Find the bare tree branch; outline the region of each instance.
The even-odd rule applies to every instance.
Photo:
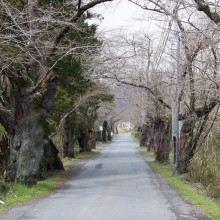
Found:
[[[220,22],[220,15],[217,13],[211,10],[211,9],[208,3],[204,0],[194,0],[195,4],[196,3],[198,11],[203,11],[214,23],[219,24]]]
[[[76,23],[80,18],[84,12],[97,5],[106,2],[111,1],[113,0],[96,0],[89,3],[81,7],[81,0],[79,0],[78,5],[78,10],[76,14],[72,18],[69,22],[72,23]],[[56,47],[60,42],[64,36],[68,33],[72,26],[70,25],[66,25],[68,26],[63,27],[55,38],[54,42],[53,43],[52,49],[50,53],[50,55],[51,57],[56,49]]]
[[[144,89],[149,92],[150,92],[150,94],[154,96],[158,101],[159,102],[165,107],[168,109],[171,109],[171,106],[167,104],[164,100],[155,93],[152,89],[145,85],[131,82],[124,81],[118,78],[117,75],[114,75],[114,77],[108,76],[104,76],[104,78],[113,79],[122,84],[123,84],[135,87]]]

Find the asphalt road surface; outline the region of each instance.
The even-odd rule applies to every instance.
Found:
[[[45,220],[172,220],[176,219],[178,220],[185,219],[189,220],[198,219],[209,219],[204,215],[200,214],[198,208],[186,203],[178,194],[177,192],[170,187],[162,177],[155,175],[147,164],[145,159],[137,153],[137,145],[132,139],[130,134],[120,134],[115,137],[112,143],[104,146],[100,155],[84,163],[68,182],[53,194],[45,198],[34,201],[30,203],[13,208],[7,213],[0,216],[0,220],[24,220],[28,219]]]

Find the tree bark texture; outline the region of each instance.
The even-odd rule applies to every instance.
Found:
[[[62,140],[63,138],[63,143],[62,147],[63,151],[63,157],[73,158],[75,156],[74,153],[74,130],[73,119],[74,121],[73,115],[69,115],[64,119],[63,124],[63,130],[62,128],[63,135]]]
[[[107,142],[107,131],[108,125],[107,121],[104,121],[103,124],[102,139],[103,142]]]
[[[44,178],[45,175],[47,175],[47,172],[50,171],[60,170],[64,170],[64,168],[61,160],[59,156],[59,152],[56,147],[52,141],[53,140],[48,139],[44,139],[44,153],[40,163],[39,176],[40,178]]]
[[[96,134],[95,129],[91,128],[90,130],[89,128],[89,145],[92,149],[96,149]]]
[[[156,160],[161,161],[159,162],[164,162],[169,160],[169,147],[171,139],[171,125],[170,120],[166,120],[158,119],[155,124],[155,134],[157,139],[156,144]]]
[[[19,99],[21,100],[16,100],[15,117],[15,123],[10,133],[10,159],[8,175],[10,180],[14,181],[14,180],[25,183],[30,184],[35,183],[38,178],[38,173],[40,164],[44,151],[43,144],[44,134],[44,130],[41,122],[42,118],[44,121],[46,117],[42,117],[41,109],[34,109],[31,103],[27,103],[23,100]]]
[[[78,137],[78,141],[80,148],[80,152],[90,151],[91,149],[91,147],[89,145],[89,134],[87,130],[88,129],[82,129],[80,132],[80,136]]]
[[[151,151],[154,145],[154,127],[153,123],[148,123],[144,125],[143,124],[141,131],[140,142],[140,146],[147,147],[147,150],[150,151]]]
[[[178,173],[186,173],[188,170],[188,166],[190,162],[190,160],[193,156],[194,155],[193,144],[193,139],[194,135],[193,132],[195,125],[195,121],[193,117],[188,117],[188,118],[184,120],[180,133],[179,153],[179,157],[178,155],[179,160],[177,169]]]
[[[112,141],[112,135],[111,134],[112,130],[109,126],[107,129],[107,139],[108,141]]]
[[[40,166],[45,151],[44,140],[46,135],[44,129],[44,124],[47,117],[49,111],[53,108],[55,95],[56,81],[52,80],[46,84],[45,92],[37,98],[33,98],[29,95],[26,95],[26,91],[24,92],[25,85],[24,87],[19,86],[15,93],[13,104],[14,107],[13,118],[12,122],[10,124],[9,134],[10,148],[10,155],[8,171],[8,179],[11,181],[18,181],[30,185],[36,183],[39,177]]]
[[[0,177],[3,174],[7,167],[9,156],[9,150],[8,139],[4,137],[3,137],[1,141],[0,139]]]
[[[140,142],[140,146],[142,147],[146,147],[147,146],[148,138],[149,138],[147,134],[148,130],[147,126],[145,123],[142,127],[141,131]]]
[[[97,131],[96,134],[96,140],[98,141],[102,141],[102,132],[101,131]]]

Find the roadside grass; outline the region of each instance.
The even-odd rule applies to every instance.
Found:
[[[132,130],[131,135],[132,137],[135,142],[139,145],[140,143],[140,139],[138,135],[135,135],[137,134],[133,131]]]
[[[123,128],[119,128],[118,131],[119,134],[124,133],[129,133],[132,132],[128,129]]]
[[[139,152],[142,153],[143,153],[152,158],[155,158],[155,154],[153,152],[149,151],[146,150],[146,147],[138,147]]]
[[[148,163],[158,172],[165,177],[165,178],[170,184],[172,186],[178,190],[182,196],[186,198],[190,203],[200,206],[204,211],[205,212],[210,215],[210,217],[214,220],[220,220],[220,204],[214,201],[210,198],[200,194],[191,186],[190,187],[190,183],[186,181],[186,175],[179,175],[174,173],[171,168],[170,164],[166,165],[160,165],[157,161],[153,161]],[[145,154],[150,157],[152,157],[153,156],[151,152],[147,152],[146,150],[140,149],[140,152]]]
[[[0,200],[4,200],[5,204],[4,205],[0,205],[0,213],[9,208],[16,205],[24,203],[30,201],[34,199],[40,198],[47,195],[52,192],[58,187],[60,186],[70,177],[71,173],[71,167],[72,167],[78,163],[93,156],[98,154],[100,152],[100,148],[96,148],[98,149],[94,149],[90,152],[84,152],[76,155],[75,158],[71,159],[64,159],[63,162],[65,170],[54,173],[53,174],[53,175],[44,180],[39,181],[37,184],[31,187],[25,185],[20,183],[8,183],[7,185],[8,189],[9,189],[7,194],[3,193],[5,192],[0,192]]]
[[[150,162],[150,165],[158,170],[159,170],[160,174],[162,174],[170,184],[178,190],[187,200],[196,205],[199,205],[206,213],[210,215],[213,220],[220,220],[220,205],[213,201],[212,200],[212,199],[200,194],[193,188],[188,185],[185,180],[185,176],[184,175],[180,175],[174,174],[171,170],[169,166],[164,166],[159,164],[155,161],[151,161],[153,162]]]

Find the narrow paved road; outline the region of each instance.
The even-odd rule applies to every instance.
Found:
[[[60,189],[50,196],[12,209],[5,215],[0,215],[0,220],[24,220],[28,219],[45,220],[164,220],[185,219],[189,220],[198,219],[199,217],[195,217],[196,208],[188,204],[178,196],[177,192],[169,187],[165,181],[153,173],[147,164],[137,151],[135,142],[131,138],[130,134],[120,134],[115,137],[114,141],[110,144],[106,145],[99,156],[86,162],[74,176]],[[199,219],[207,219],[204,216]]]

